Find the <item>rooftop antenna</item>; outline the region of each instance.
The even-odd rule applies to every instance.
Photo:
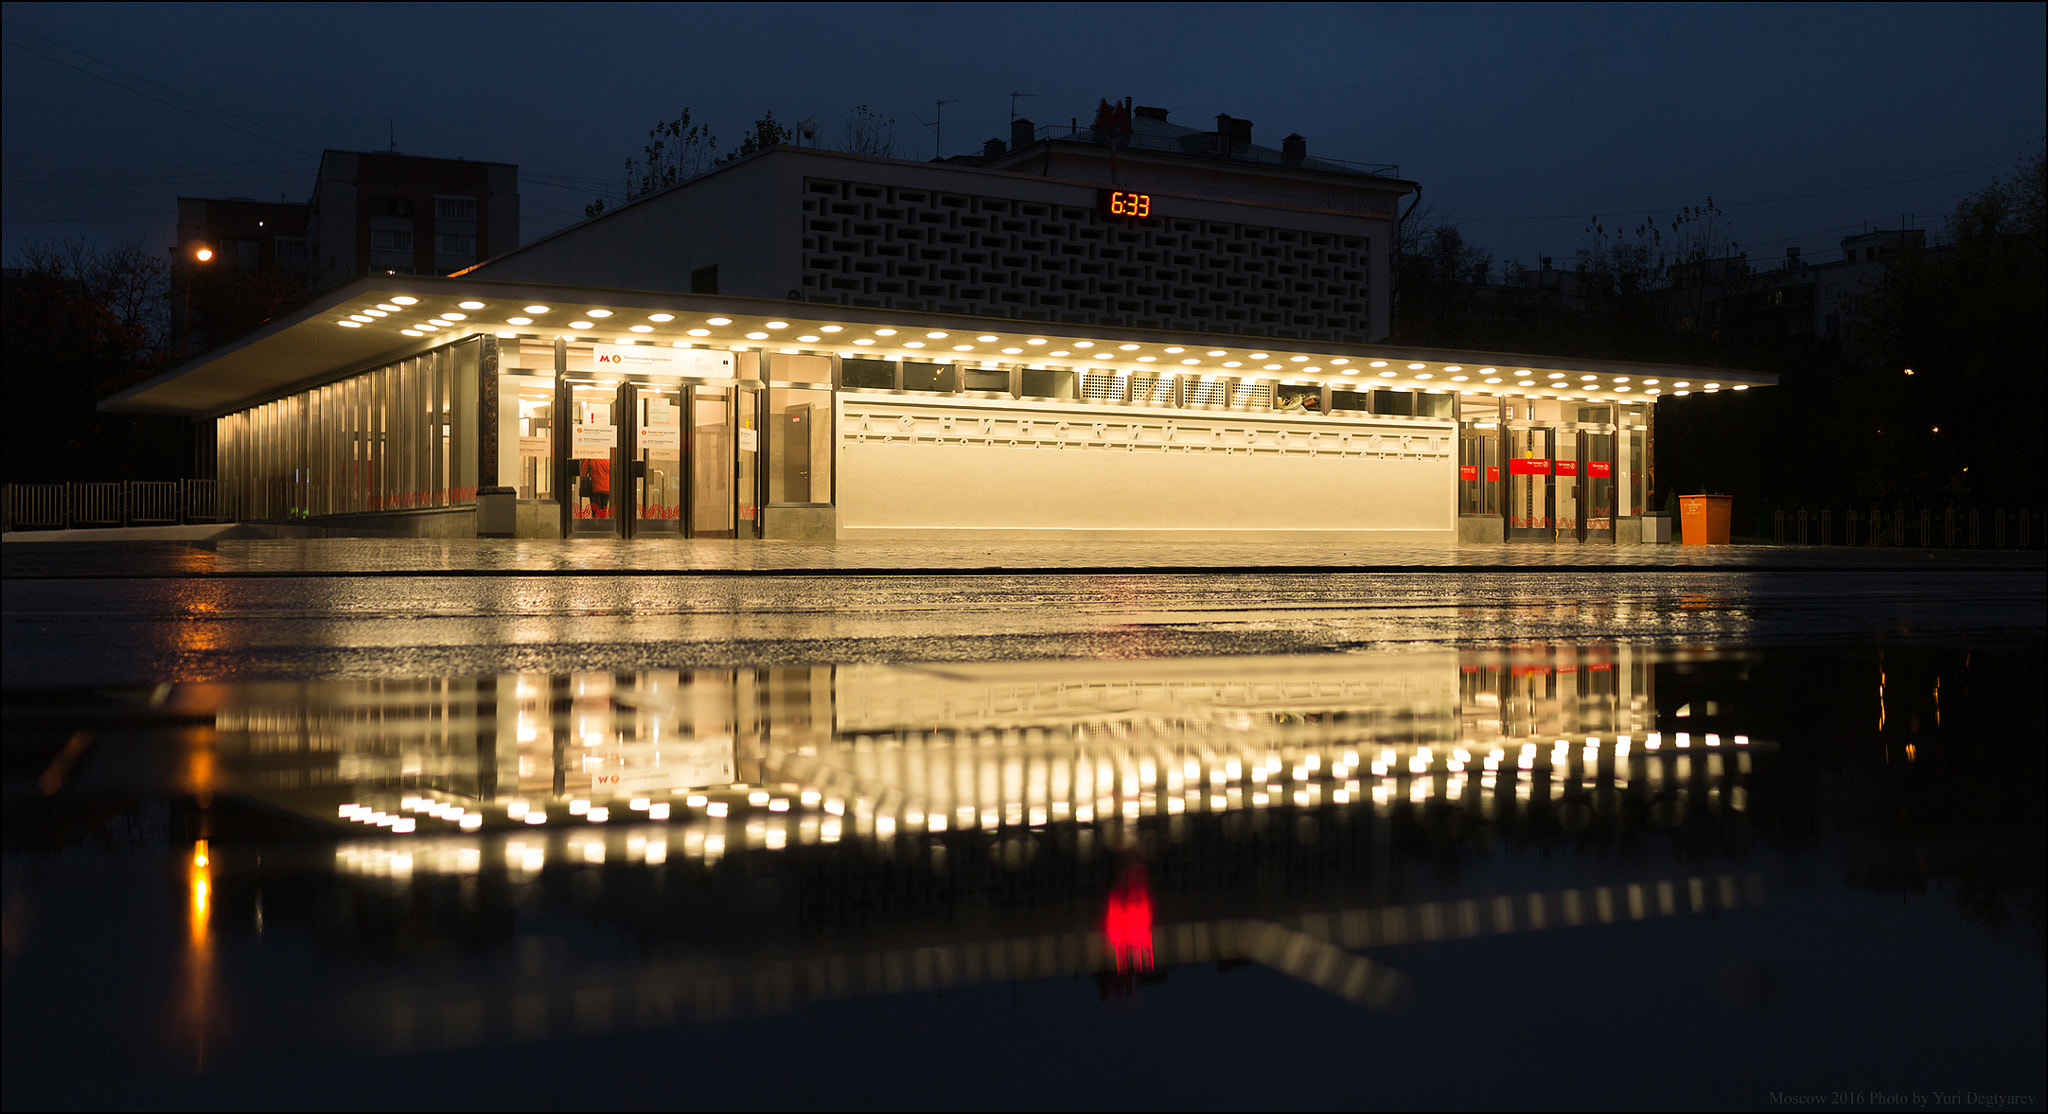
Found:
[[[388,118],[388,151],[395,154],[395,118]]]
[[[1018,119],[1017,107],[1017,103],[1020,98],[1034,97],[1038,94],[1015,92],[1009,94],[1011,100],[1010,111],[1010,117],[1012,121]]]
[[[943,106],[949,103],[957,103],[957,99],[949,99],[945,100],[936,100],[936,106],[934,127],[935,137],[935,158],[942,158],[942,128]]]

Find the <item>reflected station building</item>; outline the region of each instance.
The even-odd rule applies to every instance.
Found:
[[[334,833],[332,876],[367,899],[360,908],[417,909],[447,883],[446,904],[480,917],[511,889],[586,894],[587,914],[630,924],[643,940],[687,941],[699,962],[648,966],[556,986],[557,1007],[521,1007],[540,987],[480,988],[475,1002],[436,986],[398,986],[364,1024],[432,1044],[435,1019],[456,1007],[510,1022],[523,1012],[599,1019],[598,1028],[666,1023],[722,1002],[772,1013],[798,1002],[1067,974],[1246,959],[1266,964],[1372,1008],[1398,1003],[1405,979],[1355,948],[1651,920],[1752,906],[1763,900],[1761,876],[1743,867],[1748,824],[1773,822],[1777,748],[1739,733],[1739,716],[1698,718],[1657,698],[1674,656],[1605,644],[1360,658],[1004,663],[926,667],[872,665],[515,675],[466,679],[185,686],[168,699],[181,715],[212,713],[218,791]],[[716,920],[689,912],[703,885],[647,886],[649,877],[704,878],[724,863],[780,896],[747,922],[744,946],[714,945]],[[1568,881],[1513,865],[1510,849],[1580,841],[1631,849]],[[1477,824],[1500,861],[1432,882],[1402,862],[1461,845]],[[991,919],[964,926],[947,911],[971,892],[993,902]],[[1120,908],[1132,861],[1147,863],[1153,883],[1137,882]],[[1091,930],[1111,876],[1111,916]],[[1287,878],[1283,910],[1274,908],[1274,871]],[[423,1021],[393,1030],[390,1011]]]
[[[869,158],[793,147],[774,147],[450,277],[372,275],[103,403],[103,409],[184,415],[209,433],[210,463],[244,522],[290,523],[336,534],[644,538],[1466,541],[1533,540],[1633,543],[1642,537],[1655,468],[1654,407],[1658,398],[1771,385],[1775,377],[1725,370],[1369,344],[1386,333],[1397,200],[1416,188],[1392,170],[1309,158],[1298,135],[1277,151],[1251,145],[1249,123],[1220,117],[1215,133],[1169,125],[1163,111],[1141,108],[1092,128],[1020,129],[966,165]]]

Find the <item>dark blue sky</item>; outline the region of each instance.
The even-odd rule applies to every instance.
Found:
[[[765,108],[791,122],[815,115],[827,146],[840,139],[848,109],[862,103],[894,118],[905,155],[932,156],[934,101],[945,98],[944,152],[970,151],[1007,128],[1013,91],[1021,113],[1043,123],[1090,115],[1099,98],[1130,96],[1200,127],[1222,111],[1253,120],[1260,143],[1300,131],[1314,155],[1395,164],[1425,187],[1424,204],[1503,260],[1570,255],[1592,215],[1617,223],[1714,199],[1754,261],[1778,259],[1790,245],[1826,259],[1844,234],[1912,219],[1932,228],[1956,200],[2040,149],[2048,126],[2048,6],[1990,5],[978,5],[8,5],[4,8],[4,247],[61,236],[170,245],[177,195],[306,199],[321,148],[397,150],[519,163],[527,238],[576,220],[591,197],[618,190],[619,169],[653,124],[687,106],[730,147]]]

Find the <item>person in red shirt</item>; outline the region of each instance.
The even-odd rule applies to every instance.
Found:
[[[583,493],[591,506],[594,517],[609,517],[609,506],[611,482],[611,463],[608,458],[584,459],[580,466]]]

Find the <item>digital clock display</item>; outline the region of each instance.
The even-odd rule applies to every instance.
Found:
[[[1102,205],[1104,213],[1111,216],[1133,219],[1147,218],[1152,214],[1153,198],[1150,194],[1118,190],[1104,190],[1102,194]]]

